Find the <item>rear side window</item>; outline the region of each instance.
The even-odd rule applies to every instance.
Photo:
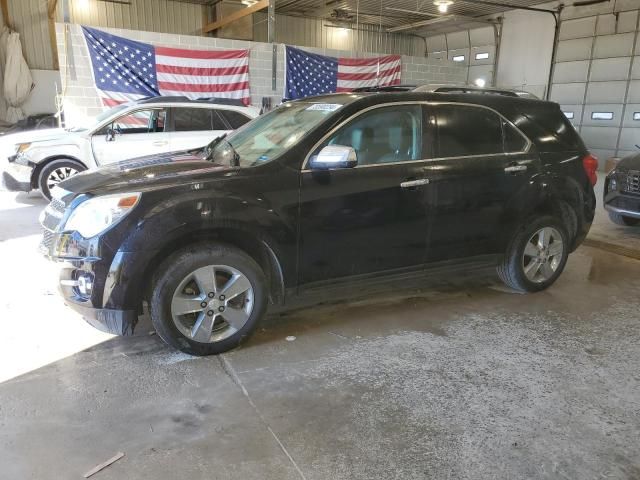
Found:
[[[512,125],[508,123],[503,120],[504,142],[505,152],[512,153],[523,152],[526,148],[528,142]]]
[[[496,113],[484,108],[461,105],[438,105],[434,106],[437,128],[437,144],[438,148],[437,157],[441,158],[493,154],[503,153],[502,119]]]
[[[252,119],[239,112],[234,111],[230,110],[218,110],[218,113],[225,119],[232,129],[236,129],[239,128]]]
[[[203,108],[174,108],[174,131],[180,132],[187,131],[199,131],[210,130],[212,129],[211,114],[211,110]]]

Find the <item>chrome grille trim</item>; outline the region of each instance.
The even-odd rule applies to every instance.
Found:
[[[625,192],[631,193],[640,194],[640,171],[631,171],[626,174],[626,179],[623,183],[623,188]]]

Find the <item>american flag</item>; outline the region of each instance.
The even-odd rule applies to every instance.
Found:
[[[212,51],[181,49],[156,46],[113,35],[93,28],[82,27],[91,59],[95,84],[104,106],[112,106],[146,97],[164,95],[177,95],[191,98],[214,97],[240,99],[246,104],[250,104],[249,81],[249,50],[222,50]]]
[[[326,93],[350,91],[358,87],[396,85],[400,83],[401,75],[401,57],[397,55],[363,58],[357,58],[333,57],[310,53],[290,46],[286,46],[286,98],[293,99]]]

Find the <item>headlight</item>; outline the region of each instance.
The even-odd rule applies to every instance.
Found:
[[[610,172],[608,176],[608,190],[611,191],[616,191],[618,187],[617,182],[617,175],[615,170],[611,172]]]
[[[127,215],[135,206],[138,202],[141,195],[140,193],[127,193],[94,197],[82,203],[75,208],[66,222],[64,229],[68,230],[76,231],[86,238],[92,237],[100,233],[115,224]]]
[[[16,145],[16,155],[19,155],[30,147],[31,143],[20,143]]]

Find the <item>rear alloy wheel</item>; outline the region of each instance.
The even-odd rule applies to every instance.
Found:
[[[635,226],[640,224],[640,219],[622,215],[616,212],[609,212],[609,216],[611,221],[617,225],[626,226]]]
[[[550,216],[542,216],[531,221],[520,230],[513,239],[502,263],[497,270],[500,277],[507,286],[522,292],[533,292],[542,290],[554,283],[565,267],[569,251],[566,231],[558,220]]]
[[[87,170],[84,166],[78,162],[71,160],[66,160],[55,160],[47,164],[41,171],[38,180],[38,186],[42,195],[48,200],[51,200],[51,190],[61,182],[82,171]]]
[[[266,309],[267,301],[265,277],[259,265],[250,257],[235,247],[219,244],[198,244],[178,252],[165,261],[154,278],[152,297],[150,303],[151,319],[160,337],[170,345],[187,353],[197,355],[218,354],[233,348],[249,336]]]

